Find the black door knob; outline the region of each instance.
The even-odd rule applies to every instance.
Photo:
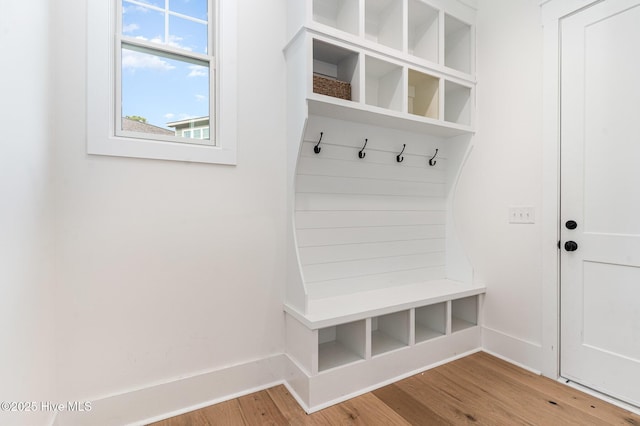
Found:
[[[577,224],[576,221],[572,220],[568,220],[565,225],[567,229],[572,230],[576,229],[577,228]]]
[[[576,251],[578,247],[578,244],[574,241],[567,241],[564,246],[566,251],[573,252],[571,251]]]

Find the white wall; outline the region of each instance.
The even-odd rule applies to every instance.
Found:
[[[477,27],[477,131],[474,150],[462,175],[455,205],[456,216],[465,246],[475,269],[476,279],[486,283],[487,287],[484,309],[484,344],[486,348],[536,369],[540,369],[540,354],[542,310],[542,239],[541,235],[542,165],[542,32],[538,0],[480,0]],[[508,209],[510,205],[535,207],[537,217],[534,225],[514,225],[508,223]]]
[[[0,9],[0,55],[2,62],[0,85],[0,125],[2,132],[0,151],[0,321],[2,325],[2,337],[0,345],[0,401],[36,401],[50,399],[51,365],[53,344],[51,320],[52,280],[52,257],[54,252],[51,229],[54,216],[51,195],[49,154],[51,140],[49,130],[48,103],[48,55],[43,42],[49,35],[48,14],[49,2],[45,0],[30,2],[12,0],[2,2]],[[0,425],[37,424],[45,421],[47,413],[16,415],[2,411],[0,415]]]
[[[238,163],[236,167],[86,155],[85,133],[86,86],[86,0],[56,0],[52,9],[55,25],[55,137],[58,145],[55,154],[58,241],[57,293],[59,354],[57,364],[60,381],[60,398],[96,398],[229,366],[283,352],[283,315],[285,212],[285,65],[282,51],[285,41],[285,13],[283,1],[239,0],[238,111]]]

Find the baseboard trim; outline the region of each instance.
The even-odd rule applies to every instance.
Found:
[[[536,374],[541,374],[542,368],[542,346],[538,344],[518,338],[496,330],[483,326],[482,329],[482,345],[483,351]]]
[[[316,401],[309,407],[304,401],[312,401],[308,377],[296,362],[284,353],[166,383],[157,384],[144,388],[92,401],[92,409],[88,412],[60,412],[50,421],[52,426],[78,426],[87,424],[109,426],[115,424],[133,426],[144,425],[269,388],[283,383],[294,398],[306,412],[311,413],[360,395],[394,382],[482,350],[528,370],[539,373],[541,354],[541,346],[514,337],[486,327],[481,327],[482,343],[475,349],[458,354],[362,388],[339,397]]]
[[[161,420],[266,389],[283,383],[287,357],[283,353],[273,356],[183,379],[93,401],[91,412],[60,412],[54,421],[53,426],[71,426],[91,424],[97,426],[123,425],[132,426],[142,425]]]
[[[312,413],[422,372],[477,352],[483,351],[536,374],[541,372],[531,365],[540,365],[541,355],[541,346],[483,326],[482,331],[483,347],[470,350],[380,382],[340,397],[309,407],[305,402],[309,397],[308,377],[302,368],[286,354],[280,354],[234,366],[217,370],[186,378],[92,401],[92,410],[88,412],[56,412],[47,424],[51,426],[78,426],[82,425],[109,426],[114,425],[141,426],[273,387],[279,385],[284,385],[295,400],[308,413]],[[560,377],[558,381],[640,415],[640,409]]]

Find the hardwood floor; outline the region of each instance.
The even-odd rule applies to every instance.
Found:
[[[305,413],[282,385],[159,422],[153,426],[216,425],[446,425],[640,425],[640,416],[624,410],[554,381],[528,372],[485,353],[480,352],[411,377],[309,415]]]

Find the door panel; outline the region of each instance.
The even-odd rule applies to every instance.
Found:
[[[636,405],[640,405],[640,386],[636,383],[640,375],[640,188],[640,140],[637,123],[640,118],[640,58],[640,0],[605,0],[562,20],[561,33],[561,221],[576,220],[578,227],[572,230],[562,227],[561,237],[563,241],[576,241],[578,249],[571,252],[561,251],[561,374],[570,379]]]
[[[633,7],[589,24],[584,28],[584,137],[585,179],[585,208],[584,227],[589,232],[640,234],[640,222],[632,207],[640,204],[640,191],[623,190],[631,185],[640,184],[640,142],[633,132],[636,128],[639,117],[640,87],[638,80],[638,66],[629,66],[634,60],[635,53],[640,52],[640,40],[638,27],[640,23],[640,7]]]
[[[633,294],[640,280],[640,268],[584,261],[584,331],[583,344],[597,350],[639,361],[640,348],[639,329],[623,325],[627,324],[640,324],[640,310],[636,304],[628,302],[628,295]],[[602,322],[601,317],[607,318]]]

